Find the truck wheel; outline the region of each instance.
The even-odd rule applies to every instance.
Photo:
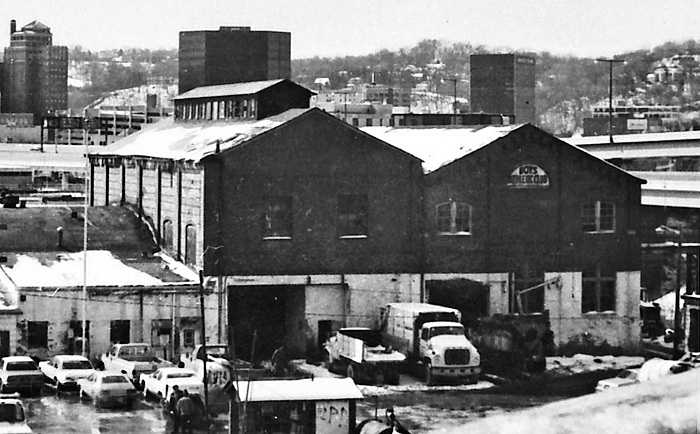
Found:
[[[434,385],[434,380],[432,372],[432,366],[431,362],[425,360],[424,365],[424,378],[426,385],[430,386]]]

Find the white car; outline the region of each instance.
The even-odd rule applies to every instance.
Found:
[[[597,384],[596,388],[596,392],[600,392],[612,388],[617,388],[630,385],[635,384],[639,382],[639,369],[625,369],[619,373],[616,377],[600,380]]]
[[[19,393],[13,394],[0,394],[0,433],[8,433],[16,434],[33,433],[32,429],[27,425],[26,415],[22,401],[19,398]]]
[[[57,389],[77,388],[77,380],[86,378],[95,371],[90,361],[85,357],[77,355],[57,355],[47,360],[39,363],[39,368],[48,382],[55,384]]]
[[[137,398],[137,391],[129,379],[125,374],[106,371],[95,371],[86,378],[78,380],[80,399],[90,399],[94,402],[96,406],[122,406],[131,407]]]
[[[140,378],[140,385],[142,386],[144,397],[151,395],[167,400],[172,392],[173,386],[177,385],[181,391],[187,390],[190,395],[203,393],[203,383],[197,378],[194,370],[186,368],[172,367],[165,367],[157,370],[151,374],[142,374]]]

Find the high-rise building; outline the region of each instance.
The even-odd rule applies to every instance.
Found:
[[[37,123],[41,117],[58,110],[67,109],[68,93],[67,88],[68,66],[68,47],[52,45],[52,35],[49,27],[38,21],[33,21],[17,31],[15,19],[10,22],[10,46],[4,49],[2,92],[0,102],[0,111],[7,113],[33,113]]]
[[[515,116],[515,122],[536,124],[535,85],[535,58],[528,55],[510,53],[508,54],[482,54],[470,56],[471,111]]]
[[[291,78],[291,34],[287,32],[263,31],[251,31],[250,27],[222,27],[217,31],[182,31],[179,36],[179,93],[183,93],[197,87],[205,86]]]

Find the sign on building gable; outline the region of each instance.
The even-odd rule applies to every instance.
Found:
[[[546,172],[539,166],[532,164],[523,164],[515,168],[511,174],[509,179],[508,186],[512,188],[547,188],[549,185],[549,178]]]

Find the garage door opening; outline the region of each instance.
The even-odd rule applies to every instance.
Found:
[[[290,356],[297,358],[304,353],[305,345],[303,330],[299,331],[298,324],[304,320],[305,292],[303,286],[277,285],[273,286],[239,286],[229,287],[230,292],[229,301],[229,324],[234,349],[237,357],[244,360],[252,361],[257,364],[270,359],[273,352],[284,344]]]
[[[429,303],[455,308],[459,310],[462,314],[462,322],[468,330],[478,319],[489,315],[489,286],[480,282],[464,279],[455,279],[453,280],[430,280],[426,281],[426,287]]]

